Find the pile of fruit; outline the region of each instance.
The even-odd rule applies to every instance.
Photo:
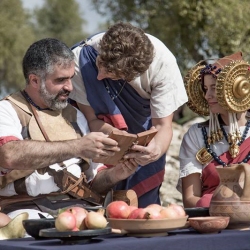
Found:
[[[76,231],[90,229],[101,229],[106,227],[108,223],[106,218],[125,219],[164,219],[168,218],[171,219],[176,218],[185,217],[186,215],[185,211],[182,206],[175,204],[171,204],[167,207],[161,206],[157,204],[152,204],[144,208],[140,208],[133,206],[129,206],[126,202],[122,201],[113,201],[108,205],[106,209],[106,214],[104,209],[100,209],[97,211],[88,211],[81,207],[71,207],[61,211],[57,217],[55,221],[55,226],[57,230],[61,232],[68,231]]]
[[[171,204],[166,207],[162,206],[158,204],[151,204],[144,208],[138,208],[134,206],[130,206],[126,203],[123,201],[114,201],[107,206],[106,210],[106,214],[107,218],[126,219],[167,219],[165,218],[171,219],[183,217],[187,216],[186,215],[184,208],[182,206],[175,204]]]
[[[55,221],[55,226],[57,230],[61,232],[70,231],[78,231],[88,229],[101,229],[106,227],[108,222],[107,221],[104,215],[105,210],[101,209],[96,212],[94,211],[88,211],[85,209],[81,207],[72,207],[67,209],[60,212]]]

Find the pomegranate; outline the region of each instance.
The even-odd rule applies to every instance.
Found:
[[[129,214],[128,219],[148,219],[148,215],[150,215],[142,208],[138,208],[134,210]]]
[[[101,229],[106,227],[107,225],[107,221],[103,214],[99,212],[90,211],[87,215],[85,219],[85,223],[87,228],[90,229]]]
[[[139,208],[135,206],[129,206],[130,213],[135,210]]]
[[[88,213],[89,212],[85,209],[81,207],[72,207],[65,210],[70,212],[75,216],[76,220],[76,226],[79,230],[83,230],[86,229],[86,224],[85,226],[84,220]]]
[[[162,219],[163,217],[161,213],[162,208],[162,206],[160,211],[159,207],[155,207],[151,206],[152,207],[147,207],[144,209],[148,214],[148,219]]]
[[[161,211],[163,207],[161,205],[157,204],[151,204],[146,207],[147,208],[151,208],[149,209],[153,208],[155,210],[160,212]]]
[[[112,218],[125,219],[129,216],[130,212],[130,209],[127,203],[123,201],[112,201],[106,208],[106,215],[108,218]]]
[[[164,207],[160,212],[160,213],[163,219],[164,218],[178,218],[180,217],[177,212],[174,208],[175,207],[167,206],[169,207]]]
[[[6,226],[11,220],[11,218],[7,215],[4,213],[0,212],[0,228]]]
[[[180,217],[185,217],[186,215],[186,213],[183,207],[183,206],[176,204],[170,204],[169,207],[173,207],[179,216]]]
[[[68,231],[73,231],[77,230],[76,225],[76,219],[74,215],[69,211],[65,211],[61,213],[60,213],[56,219],[55,222],[55,226],[57,230],[61,232]]]

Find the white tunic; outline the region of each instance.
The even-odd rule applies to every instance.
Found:
[[[182,77],[174,56],[164,44],[157,38],[147,34],[149,38],[154,46],[154,53],[155,53],[153,61],[147,71],[129,83],[138,93],[142,97],[146,99],[150,99],[151,117],[154,118],[162,118],[171,114],[188,100]],[[77,46],[73,51],[75,55],[75,75],[72,81],[74,88],[70,95],[71,98],[79,103],[86,105],[90,105],[88,101],[87,102],[86,92],[79,67],[79,57],[82,46]],[[100,51],[99,43],[104,34],[105,33],[99,33],[87,41],[87,44],[93,46],[94,50]]]
[[[205,143],[203,137],[201,128],[198,128],[198,124],[192,125],[184,136],[182,142],[180,149],[179,157],[180,163],[179,178],[177,186],[178,191],[182,192],[181,182],[181,178],[185,177],[191,174],[197,173],[201,174],[203,169],[208,165],[208,163],[204,165],[197,161],[196,157],[196,153],[203,147],[205,147]],[[219,156],[225,152],[229,150],[229,145],[224,136],[222,140],[210,146],[213,151]],[[242,135],[245,129],[245,125],[239,128]],[[229,131],[229,126],[223,126],[227,134]],[[250,135],[250,129],[246,137],[247,139]],[[208,129],[207,132],[208,134]]]

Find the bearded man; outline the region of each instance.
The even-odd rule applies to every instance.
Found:
[[[0,200],[1,212],[9,213],[10,217],[13,211],[27,209],[45,212],[49,211],[57,201],[66,201],[59,204],[58,208],[84,200],[86,204],[100,203],[104,194],[118,182],[126,178],[135,172],[137,165],[134,160],[127,160],[108,169],[101,164],[92,162],[91,158],[110,157],[120,150],[116,142],[101,132],[89,133],[86,119],[81,112],[68,103],[68,97],[73,88],[71,81],[75,73],[74,54],[64,43],[56,39],[46,38],[33,43],[29,48],[23,58],[23,72],[26,82],[25,89],[6,97],[0,101]],[[39,213],[32,213],[34,218]],[[74,198],[79,198],[77,202]]]

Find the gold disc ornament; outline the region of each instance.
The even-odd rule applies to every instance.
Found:
[[[237,60],[231,62],[223,68],[218,76],[216,86],[216,94],[218,102],[223,108],[230,112],[240,113],[250,109],[250,69],[250,65],[245,61],[241,60]]]
[[[189,70],[187,74],[184,78],[184,83],[188,97],[188,99],[187,106],[193,111],[198,114],[202,116],[208,116],[209,114],[209,107],[207,102],[204,97],[204,93],[202,89],[202,86],[200,73],[202,69],[204,69],[205,66],[200,62],[190,70]]]

